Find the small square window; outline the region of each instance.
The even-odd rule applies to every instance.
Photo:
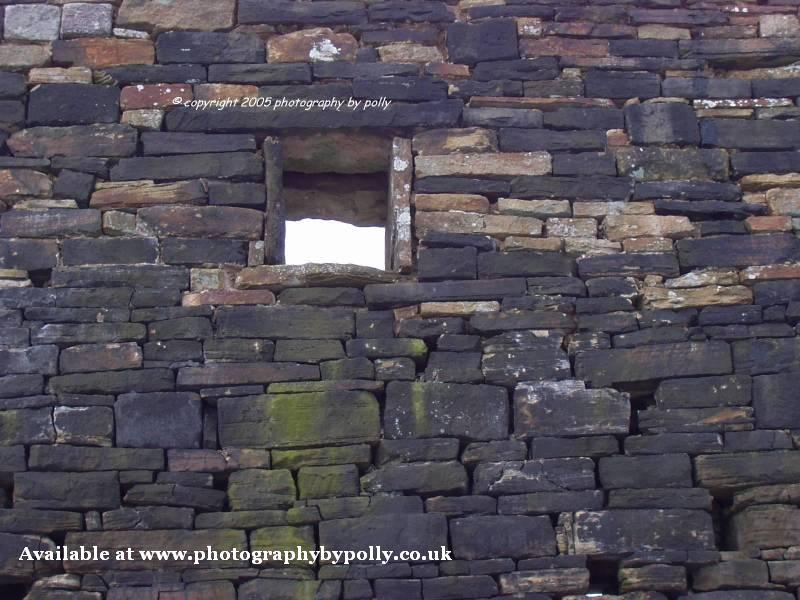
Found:
[[[268,199],[270,183],[280,192],[280,204],[277,208],[268,202],[268,244],[271,235],[280,238],[273,243],[273,254],[267,253],[267,262],[293,265],[315,263],[349,264],[389,270],[402,270],[398,263],[397,240],[407,243],[410,238],[410,207],[404,212],[396,207],[409,205],[410,184],[399,186],[391,164],[407,164],[393,160],[398,146],[410,150],[409,140],[400,140],[371,133],[335,131],[292,134],[265,144],[267,159]],[[280,157],[277,161],[269,159],[272,152]],[[398,224],[409,230],[398,232]]]

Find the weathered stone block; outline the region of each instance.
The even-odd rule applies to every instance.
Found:
[[[114,407],[116,426],[116,442],[119,446],[145,448],[149,447],[162,448],[199,448],[202,427],[201,402],[196,394],[184,392],[177,393],[139,393],[123,394],[118,397]]]
[[[117,472],[71,473],[22,472],[14,475],[14,506],[22,508],[68,510],[108,510],[120,507],[120,491]]]
[[[613,456],[599,458],[599,471],[600,483],[604,489],[615,489],[624,488],[628,489],[686,487],[692,487],[692,467],[688,454],[664,454],[657,456]]]
[[[250,209],[230,207],[215,207],[151,206],[139,210],[137,216],[137,229],[163,237],[228,238],[256,240],[262,238],[263,213]]]
[[[468,475],[463,465],[455,460],[446,462],[418,462],[403,464],[388,464],[368,473],[361,478],[361,487],[363,491],[370,494],[400,492],[422,495],[439,494],[465,494],[468,488]]]
[[[263,62],[265,53],[263,41],[256,36],[238,33],[194,32],[170,31],[159,35],[156,41],[156,51],[158,62],[163,64],[176,63],[199,63],[203,64],[220,63],[258,63]]]
[[[733,491],[748,487],[792,482],[797,478],[800,471],[800,459],[793,452],[778,451],[774,452],[755,452],[697,456],[694,460],[696,482],[698,486],[708,488],[714,493],[728,494]]]
[[[502,462],[482,463],[477,466],[474,473],[474,493],[484,494],[496,496],[510,494],[523,494],[545,492],[561,492],[579,490],[590,490],[595,488],[595,472],[594,462],[588,458],[571,458],[536,459],[524,462]]]
[[[5,447],[18,444],[51,443],[55,442],[55,434],[52,421],[51,408],[37,408],[33,409],[3,410],[0,414],[0,440]],[[17,395],[28,394],[35,391],[22,390],[18,391],[12,390]]]
[[[649,147],[628,147],[617,150],[617,165],[620,175],[630,176],[636,181],[646,182],[685,179],[709,179],[721,181],[728,179],[728,154],[725,150],[688,148],[680,149]]]
[[[638,145],[663,144],[697,145],[700,141],[697,118],[694,111],[689,105],[681,103],[651,103],[647,104],[636,104],[626,107],[625,112],[626,124],[633,143]]]
[[[778,548],[796,546],[800,537],[800,510],[795,506],[776,504],[748,507],[733,516],[731,523],[731,542],[734,549],[753,552],[762,549]]]
[[[800,254],[800,240],[789,234],[765,234],[743,236],[723,235],[697,239],[689,239],[678,241],[677,246],[681,267],[705,267],[709,266],[722,267],[732,266],[741,267],[772,264],[796,259]]]
[[[260,178],[262,174],[262,162],[257,155],[246,152],[212,153],[189,154],[177,156],[141,157],[122,159],[111,171],[111,180],[118,181],[144,179],[163,180],[208,178],[231,179],[251,179]]]
[[[733,368],[729,344],[723,342],[713,341],[704,343],[696,343],[692,342],[643,346],[631,349],[589,350],[579,353],[576,358],[575,371],[577,376],[590,382],[592,386],[601,386],[619,383],[645,381],[675,377],[722,374],[730,373]]]
[[[510,557],[516,559],[551,555],[556,553],[554,532],[548,517],[508,516],[472,516],[461,519],[454,519],[450,524],[450,533],[454,555],[457,559],[476,560],[503,557]]]
[[[245,469],[232,473],[229,478],[227,494],[231,509],[236,511],[247,510],[257,510],[286,509],[291,507],[297,498],[297,490],[291,472],[283,470]]]
[[[715,548],[713,528],[710,515],[704,511],[675,509],[663,510],[617,510],[590,512],[580,511],[565,523],[564,531],[568,548],[570,554],[611,557],[639,551],[643,548],[657,548],[661,550],[711,550]]]
[[[764,429],[797,428],[800,424],[800,406],[796,400],[796,386],[800,384],[800,373],[784,373],[772,375],[765,375],[753,378],[753,407],[755,412],[757,428]]]
[[[750,404],[751,396],[751,379],[744,375],[732,375],[728,376],[703,377],[682,379],[669,379],[661,382],[655,393],[655,399],[660,408],[696,408],[720,406],[744,406]]]
[[[558,382],[522,383],[517,385],[514,395],[514,433],[519,436],[539,437],[544,436],[602,435],[607,434],[628,434],[631,409],[628,395],[612,389],[587,390],[583,381],[568,380]]]
[[[4,375],[11,374],[40,373],[46,375],[53,375],[57,373],[58,347],[53,345],[40,345],[27,348],[4,348],[0,346],[0,374]]]
[[[404,548],[414,548],[422,552],[430,550],[440,550],[442,546],[447,546],[447,520],[443,514],[388,514],[386,515],[329,520],[319,523],[319,544],[331,548],[356,550],[369,546],[369,539],[374,544],[392,550],[399,551]]]
[[[90,406],[86,407],[55,407],[53,416],[56,433],[56,442],[63,444],[111,446],[113,442],[114,426],[113,412],[111,408],[99,406]]]
[[[336,445],[378,441],[379,433],[379,408],[375,397],[371,393],[352,391],[331,391],[299,394],[277,394],[244,398],[221,398],[218,404],[220,441],[223,446],[265,448],[290,448],[300,446]]]
[[[254,337],[278,339],[311,339],[350,338],[355,332],[355,323],[352,309],[332,309],[305,307],[278,306],[274,307],[221,307],[216,314],[217,332],[218,337]]]
[[[120,157],[133,155],[136,151],[137,131],[131,126],[120,124],[100,124],[68,127],[37,127],[21,130],[12,135],[6,143],[16,156],[52,157],[57,155],[72,157]]]
[[[29,4],[16,4],[5,7],[4,35],[7,40],[48,41],[58,39],[61,16],[61,9],[57,6]]]
[[[104,36],[110,35],[112,30],[113,8],[112,4],[101,4],[78,2],[63,5],[62,11],[60,29],[62,39],[79,37]]]
[[[507,393],[502,388],[490,386],[473,386],[454,384],[432,383],[392,382],[387,386],[386,411],[384,417],[384,428],[388,438],[423,438],[447,435],[476,440],[502,439],[507,436],[509,419]]]
[[[181,30],[192,30],[209,31],[227,29],[234,26],[235,0],[199,0],[190,6],[178,0],[124,0],[119,9],[116,22],[118,27],[143,28],[154,32]]]
[[[519,58],[516,23],[512,20],[490,20],[477,24],[455,23],[447,28],[447,47],[450,61],[456,63],[464,63],[473,65],[478,62]]]
[[[30,448],[29,468],[38,471],[125,471],[140,470],[155,471],[164,470],[165,466],[163,450],[159,449],[105,448],[82,447],[66,445],[35,445]]]

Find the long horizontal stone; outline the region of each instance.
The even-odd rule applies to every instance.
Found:
[[[673,253],[664,253],[638,254],[617,254],[579,258],[577,262],[579,274],[584,278],[626,276],[643,277],[647,275],[659,275],[665,277],[676,277],[680,275],[680,271],[678,261]]]
[[[153,368],[149,369],[97,372],[62,375],[51,377],[48,383],[48,389],[55,393],[69,393],[80,394],[107,393],[116,394],[128,392],[145,392],[168,391],[175,389],[174,374],[172,370],[164,368]]]
[[[800,474],[800,456],[790,451],[775,451],[773,452],[757,452],[705,455],[697,456],[694,461],[696,485],[710,489],[713,493],[727,495],[734,491],[749,487],[796,482]]]
[[[124,158],[111,169],[111,181],[124,181],[141,179],[164,180],[204,178],[237,179],[256,179],[262,176],[263,163],[256,154],[245,152],[230,152],[226,153],[206,153],[169,156]]]
[[[337,338],[344,339],[352,337],[355,333],[355,322],[353,310],[349,309],[279,306],[259,306],[251,307],[240,306],[238,307],[220,307],[216,313],[217,335],[222,338],[249,338],[253,337],[279,339],[326,339]]]
[[[120,504],[120,490],[117,472],[86,472],[82,473],[70,472],[59,473],[37,472],[15,473],[14,480],[14,506],[22,508],[68,510],[98,510],[118,508]]]
[[[550,155],[546,152],[526,152],[524,153],[496,153],[432,155],[424,155],[416,157],[414,165],[416,178],[421,178],[433,176],[478,176],[485,177],[496,176],[545,175],[550,173],[552,168]]]
[[[677,245],[680,262],[682,267],[704,267],[709,266],[724,267],[728,266],[741,267],[775,264],[800,258],[800,239],[790,234],[740,235],[724,235],[695,239],[680,240]]]
[[[507,296],[517,296],[526,294],[526,282],[524,278],[510,278],[478,281],[425,282],[421,283],[406,282],[391,284],[374,284],[365,286],[364,290],[368,304],[378,306],[401,306],[420,302],[460,300],[495,300]]]
[[[733,367],[730,348],[727,343],[718,341],[663,344],[633,348],[587,350],[578,354],[575,363],[575,375],[589,382],[594,387],[633,382],[642,382],[673,377],[726,374],[732,372]]]
[[[651,309],[667,309],[678,310],[688,308],[699,308],[709,306],[751,305],[753,299],[752,290],[744,286],[725,286],[712,285],[689,289],[672,289],[657,287],[648,287],[644,289],[643,300],[643,307]]]
[[[447,546],[447,518],[441,514],[386,514],[365,517],[328,520],[319,523],[319,543],[323,546],[345,550],[356,550],[369,546],[370,539],[376,544],[390,550],[399,551],[404,548],[412,547],[422,552],[429,550],[440,550],[442,546]]]
[[[219,239],[237,239],[258,240],[262,238],[263,224],[263,212],[245,208],[217,206],[190,207],[186,206],[150,206],[137,211],[137,230],[162,237],[189,237]]]
[[[371,393],[351,391],[333,391],[315,393],[266,395],[246,398],[221,398],[218,403],[220,442],[222,446],[261,448],[284,448],[350,444],[377,441],[379,436],[380,420],[378,402]]]
[[[514,435],[527,437],[623,434],[629,433],[631,407],[629,396],[612,389],[587,390],[583,381],[575,380],[567,380],[558,382],[544,382],[540,383],[524,382],[517,385],[514,394]]]
[[[95,125],[79,125],[68,127],[33,127],[16,132],[8,139],[7,144],[15,156],[44,157],[62,156],[75,157],[124,157],[136,154],[137,132],[132,126],[121,124],[97,124]]]
[[[30,447],[29,468],[33,470],[50,471],[106,471],[129,470],[163,470],[165,465],[163,449],[104,448],[98,448],[63,445],[34,445]]]
[[[179,368],[177,378],[177,386],[182,389],[198,389],[215,386],[263,384],[286,381],[309,380],[319,379],[319,366],[313,365],[285,362],[264,362],[262,363],[217,363],[194,367],[190,366]]]
[[[538,237],[542,234],[543,224],[542,220],[529,216],[499,215],[454,211],[447,212],[441,211],[420,211],[416,215],[414,224],[417,238],[426,238],[429,234],[437,232],[457,234],[474,234],[487,235],[503,238],[510,236]]]
[[[421,438],[451,436],[472,440],[505,439],[508,434],[509,409],[506,391],[501,387],[434,383],[391,382],[387,387],[386,406],[384,416],[384,434],[390,438]]]
[[[697,550],[712,550],[716,548],[711,516],[706,511],[677,509],[661,510],[642,510],[627,509],[590,512],[585,511],[577,512],[565,525],[566,540],[570,554],[613,557],[641,551],[646,548],[686,551]]]
[[[103,210],[123,208],[128,209],[133,209],[156,205],[193,204],[207,204],[207,193],[200,181],[191,181],[161,184],[155,184],[151,181],[144,181],[135,183],[114,185],[95,190],[90,199],[90,207]]]

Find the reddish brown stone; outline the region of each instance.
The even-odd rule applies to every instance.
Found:
[[[194,86],[194,98],[198,100],[209,100],[240,99],[246,97],[255,97],[259,95],[258,87],[253,85],[224,84],[214,83],[208,84],[199,84]]]
[[[173,107],[193,99],[192,85],[183,84],[173,84],[161,83],[163,84],[127,86],[122,89],[120,97],[120,105],[123,110]]]
[[[97,38],[79,38],[79,39],[56,41],[53,45],[53,58],[54,62],[71,66],[84,66],[94,69],[100,69],[113,66],[143,64],[153,64],[155,59],[155,53],[152,41],[139,39]]]
[[[123,0],[116,19],[117,26],[124,27],[144,28],[151,31],[189,30],[210,31],[231,28],[234,24],[235,0],[193,0],[189,2],[182,0]]]
[[[604,40],[563,38],[555,37],[548,37],[539,39],[524,39],[520,41],[520,49],[523,55],[527,57],[552,56],[603,57],[608,56],[609,52],[608,41]]]
[[[9,199],[25,197],[46,197],[50,196],[52,189],[52,183],[50,179],[46,174],[36,171],[24,169],[0,169],[0,199]]]
[[[788,232],[792,231],[792,219],[790,216],[777,215],[773,216],[754,216],[748,217],[745,221],[745,225],[748,231],[752,233],[783,232]]]

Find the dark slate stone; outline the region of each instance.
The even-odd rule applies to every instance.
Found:
[[[222,181],[208,181],[208,201],[210,205],[231,206],[236,206],[248,208],[264,208],[266,201],[266,190],[264,184],[244,182],[245,183],[233,183]]]
[[[24,75],[18,73],[2,72],[0,75],[0,98],[4,99],[9,98],[16,98],[25,94],[26,90],[26,81]]]
[[[499,136],[500,150],[508,152],[522,152],[543,150],[552,151],[602,151],[606,149],[606,132],[588,130],[567,132],[563,131],[537,130],[532,131],[528,129],[505,128],[500,130]]]
[[[172,63],[198,63],[202,64],[219,63],[254,63],[263,62],[265,57],[265,49],[263,41],[257,36],[244,34],[211,32],[189,32],[173,31],[160,34],[156,40],[156,52],[158,61],[165,64]]]
[[[308,64],[300,63],[270,64],[257,63],[253,64],[213,64],[209,66],[208,82],[243,83],[257,85],[295,84],[311,83],[311,70]]]
[[[467,246],[462,248],[424,249],[418,251],[418,274],[420,280],[467,279],[476,279],[477,248]]]
[[[262,176],[263,162],[256,154],[243,152],[232,152],[230,153],[214,153],[159,157],[138,157],[121,159],[117,165],[111,169],[111,180],[118,181],[145,179],[164,180],[189,179],[205,177],[227,179],[254,179]]]
[[[542,116],[541,112],[533,110],[509,108],[497,108],[487,107],[475,108],[465,107],[463,114],[464,125],[483,127],[505,127],[538,128],[542,127]]]
[[[754,97],[771,97],[775,98],[796,96],[800,96],[800,78],[780,78],[778,79],[753,79],[752,84]]]
[[[368,14],[370,21],[398,22],[419,22],[423,23],[446,22],[452,21],[453,17],[444,2],[425,0],[384,0],[369,5]]]
[[[179,83],[197,83],[206,81],[206,67],[196,64],[171,64],[167,65],[125,65],[103,68],[97,72],[108,77],[119,85],[125,85],[168,82]]]
[[[82,208],[87,208],[89,199],[94,188],[95,178],[93,174],[64,169],[59,174],[54,183],[53,190],[53,194],[55,198],[75,199]]]
[[[52,168],[58,170],[66,169],[94,175],[98,177],[108,178],[108,167],[109,159],[97,157],[77,157],[55,156],[51,159]],[[136,138],[136,132],[131,130],[131,153],[135,152]]]
[[[28,125],[76,125],[100,123],[116,123],[119,119],[119,89],[111,86],[67,83],[69,84],[46,84],[38,86],[31,91],[28,103]]]
[[[626,99],[638,97],[643,99],[656,97],[661,95],[661,87],[660,78],[657,73],[616,71],[591,70],[586,73],[585,79],[586,95],[590,97],[596,97],[618,99]]]
[[[447,435],[473,440],[503,439],[507,437],[509,414],[507,392],[499,387],[437,383],[391,382],[387,387],[387,405],[384,417],[384,426],[387,438],[423,438]],[[423,410],[428,417],[422,421],[414,417],[418,410]]]
[[[354,97],[377,99],[382,97],[398,101],[427,101],[442,100],[447,98],[447,84],[443,81],[438,80],[431,77],[384,77],[375,79],[354,79],[352,87]]]
[[[154,238],[102,238],[96,239],[76,238],[63,240],[61,248],[62,258],[64,266],[99,264],[121,264],[154,263],[158,257],[158,240]]]
[[[636,182],[634,189],[633,200],[646,200],[667,199],[701,201],[709,200],[714,201],[737,202],[741,197],[741,190],[736,184],[707,181],[662,181],[658,182]]]
[[[238,23],[243,24],[258,23],[311,25],[358,24],[367,21],[367,13],[363,2],[348,0],[327,0],[310,3],[299,3],[293,0],[241,0],[238,9]]]
[[[698,239],[688,239],[677,241],[677,247],[681,266],[687,267],[724,266],[740,267],[778,263],[790,260],[796,260],[800,254],[800,240],[791,234],[766,234],[764,235],[736,236],[717,236]]]
[[[576,376],[587,381],[593,386],[603,386],[620,383],[639,382],[675,377],[724,374],[730,373],[733,368],[729,344],[722,342],[714,341],[703,343],[695,343],[691,342],[645,346],[631,349],[589,350],[581,353],[576,357],[575,368]]]
[[[415,192],[420,193],[441,193],[474,194],[486,195],[491,197],[502,196],[507,196],[512,192],[509,182],[500,180],[476,179],[457,177],[426,177],[415,181]]]
[[[699,143],[700,139],[698,128],[698,121],[692,108],[686,103],[663,103],[635,104],[625,107],[625,116],[627,129],[633,143],[641,145],[654,144],[666,144],[695,145]],[[705,119],[704,124],[709,121]]]
[[[114,405],[116,428],[116,442],[119,447],[156,448],[199,448],[202,428],[202,420],[201,416],[202,404],[197,394],[186,392],[171,392],[169,393],[133,393],[120,395]]]
[[[372,284],[365,286],[364,290],[368,304],[378,306],[401,306],[418,302],[462,300],[487,300],[498,299],[504,296],[521,295],[525,293],[525,280],[521,278],[509,278],[477,281],[439,282],[425,282],[421,283],[407,282],[388,284]]]
[[[450,97],[468,100],[473,96],[523,96],[523,85],[521,81],[501,80],[494,80],[482,82],[471,80],[456,80],[450,84],[448,92]]]
[[[65,267],[54,269],[50,284],[55,287],[66,288],[124,287],[128,286],[137,288],[176,288],[182,290],[189,289],[189,274],[187,268],[157,265],[112,266],[82,267]],[[125,306],[128,306],[129,290],[125,300]],[[104,297],[100,302],[109,302]],[[98,304],[87,304],[92,307]]]
[[[739,176],[761,173],[787,173],[800,171],[800,153],[796,152],[768,152],[764,151],[760,152],[741,151],[731,154],[731,164],[735,173]]]
[[[655,200],[656,215],[673,215],[686,216],[693,220],[712,219],[718,219],[717,223],[726,220],[743,220],[753,215],[761,215],[767,213],[767,207],[763,205],[735,202],[724,202],[712,200],[685,201],[680,200]]]
[[[785,280],[783,281],[767,281],[756,283],[754,288],[755,303],[762,306],[767,306],[792,303],[800,300],[800,281],[796,280]]]
[[[571,130],[580,129],[599,130],[620,129],[624,128],[624,114],[622,110],[614,108],[573,108],[567,107],[544,113],[544,125],[549,128]]]
[[[268,338],[325,339],[350,337],[354,332],[354,322],[352,309],[335,308],[329,309],[305,307],[259,306],[228,306],[219,308],[216,315],[218,337],[240,337],[244,338],[263,337]]]
[[[649,488],[692,487],[692,466],[688,454],[664,454],[655,456],[613,456],[599,458],[599,477],[601,486],[605,489],[636,489]]]
[[[478,273],[480,278],[489,278],[523,276],[571,276],[574,271],[574,264],[573,259],[560,253],[540,252],[523,250],[503,253],[481,253],[478,258]]]
[[[733,148],[748,150],[786,150],[800,148],[800,122],[792,121],[764,119],[751,120],[747,119],[703,119],[701,124],[702,142],[703,146]]]
[[[585,176],[602,175],[617,176],[616,162],[613,153],[595,152],[581,152],[579,153],[561,153],[553,155],[553,174],[559,176]]]
[[[518,198],[535,198],[578,199],[593,200],[597,199],[626,201],[629,197],[632,189],[632,181],[626,178],[608,177],[599,176],[574,178],[566,177],[532,176],[520,176],[511,181],[511,197]]]
[[[0,268],[7,269],[19,269],[29,271],[51,268],[55,266],[58,250],[56,240],[22,239],[0,239]]]
[[[581,276],[585,278],[593,277],[618,276],[641,276],[649,274],[660,275],[666,277],[677,277],[680,273],[678,262],[674,254],[670,253],[654,253],[650,254],[615,254],[589,257],[578,259],[578,270]]]
[[[755,413],[757,427],[765,429],[793,429],[800,426],[800,405],[797,401],[797,390],[800,383],[800,372],[758,376],[753,378],[753,406]]]
[[[174,238],[165,238],[162,243],[162,259],[165,264],[180,264],[196,266],[205,264],[212,265],[221,265],[226,264],[247,265],[247,242],[237,240]]]
[[[552,555],[556,553],[555,536],[550,520],[545,516],[489,516],[471,516],[461,519],[454,519],[450,524],[450,535],[454,555],[456,559],[476,560],[500,557],[522,558]]]
[[[357,77],[366,78],[374,78],[388,76],[415,76],[419,74],[419,68],[417,64],[409,63],[404,64],[390,63],[356,63],[344,61],[333,61],[329,62],[317,62],[312,65],[314,79],[352,79]]]
[[[546,6],[527,6],[519,4],[513,5],[476,5],[472,6],[467,9],[471,20],[488,18],[509,17],[539,17],[549,19],[553,17],[553,9]]]
[[[610,435],[591,436],[572,438],[550,437],[534,437],[531,441],[531,458],[555,458],[578,457],[587,457],[596,458],[620,453],[619,443],[615,437]]]
[[[449,26],[447,30],[447,48],[450,61],[456,63],[474,64],[484,61],[518,59],[517,29],[515,20],[487,20],[477,24],[455,23]]]
[[[15,129],[24,126],[25,120],[25,105],[22,101],[0,100],[0,123],[4,128],[11,129]]]
[[[700,312],[698,322],[700,326],[709,325],[734,324],[749,324],[760,323],[762,320],[762,311],[760,306],[746,305],[739,305],[735,306],[712,306],[703,308]]]
[[[482,82],[501,80],[511,80],[534,81],[555,79],[559,73],[557,59],[553,57],[539,57],[541,58],[529,59],[479,62],[475,66],[473,73],[473,79]]]
[[[538,295],[541,294],[555,294],[569,296],[586,296],[586,285],[579,277],[569,277],[543,277],[529,278],[527,281],[529,293]]]
[[[613,346],[616,348],[629,348],[643,345],[679,342],[688,340],[689,334],[685,328],[677,326],[671,327],[653,327],[627,333],[622,333],[613,337]]]
[[[211,134],[148,132],[143,132],[140,137],[143,147],[143,154],[150,155],[189,154],[223,152],[256,151],[256,143],[253,135],[235,134]]]
[[[609,45],[609,49],[611,54],[619,56],[634,57],[659,57],[678,58],[678,46],[676,41],[670,40],[644,39],[622,39],[620,40],[610,40]]]
[[[797,361],[800,354],[800,346],[797,342],[799,338],[791,337],[789,338],[763,338],[738,341],[733,344],[733,354],[736,371],[745,374],[756,375],[785,372],[797,370]]]
[[[751,81],[744,79],[728,79],[708,77],[666,77],[662,83],[662,92],[665,97],[678,97],[690,99],[699,99],[712,98],[716,99],[735,98],[751,98]],[[797,92],[800,96],[800,86]],[[768,94],[755,94],[763,96]],[[757,80],[752,83],[757,84]],[[777,83],[773,79],[772,83]]]
[[[472,247],[476,248],[479,252],[483,252],[496,250],[496,243],[493,238],[486,236],[467,234],[454,234],[442,232],[431,232],[426,234],[422,241],[425,247],[430,248],[457,248]]]

